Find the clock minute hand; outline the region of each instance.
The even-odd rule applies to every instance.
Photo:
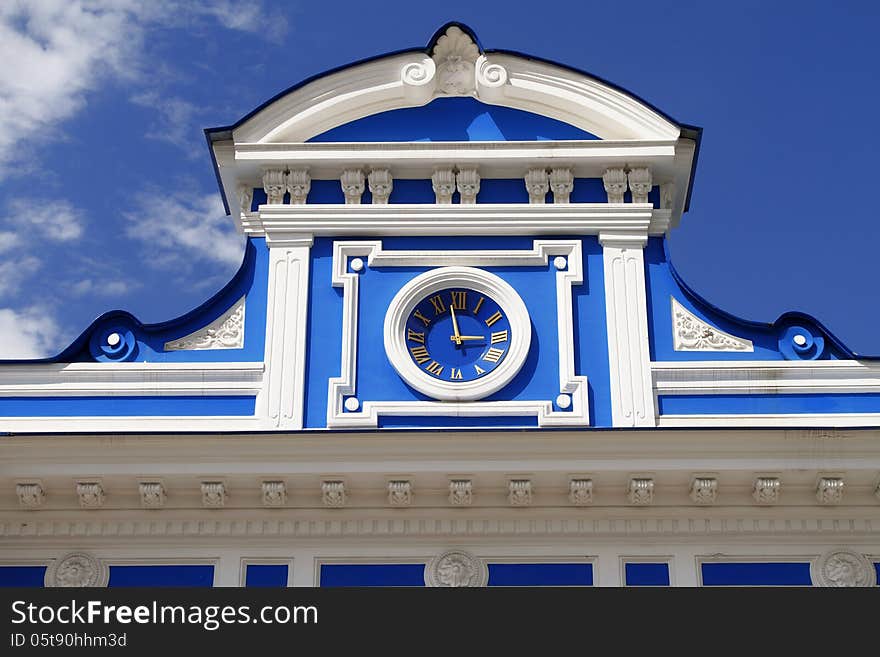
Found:
[[[460,335],[459,334],[458,339],[462,341],[467,340],[485,340],[485,336]]]
[[[454,306],[450,306],[451,317],[452,319],[454,331],[454,335],[449,338],[457,344],[457,345],[461,345],[462,342],[454,310]]]

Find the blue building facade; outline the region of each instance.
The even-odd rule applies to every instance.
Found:
[[[0,363],[0,425],[3,447],[0,585],[509,586],[875,585],[880,553],[880,364],[853,353],[813,317],[790,311],[769,325],[743,321],[704,301],[676,274],[665,241],[687,213],[702,131],[677,122],[630,92],[569,67],[506,50],[485,50],[468,27],[449,23],[423,48],[376,57],[294,85],[232,125],[205,131],[229,219],[248,237],[243,264],[233,280],[205,303],[182,317],[149,326],[123,310],[105,313],[54,359]]]

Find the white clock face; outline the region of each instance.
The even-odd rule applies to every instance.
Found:
[[[407,383],[424,394],[443,400],[474,400],[490,395],[506,385],[520,370],[528,353],[531,334],[531,322],[525,305],[512,287],[495,275],[480,269],[465,267],[446,267],[429,271],[416,277],[400,290],[390,305],[385,322],[385,347],[390,363]]]

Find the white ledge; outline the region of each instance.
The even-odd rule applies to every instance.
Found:
[[[284,205],[261,205],[258,213],[244,215],[244,232],[253,236],[266,236],[273,240],[289,234],[364,236],[395,235],[597,235],[601,232],[631,233],[635,235],[662,235],[668,230],[671,211],[654,209],[651,204],[493,204],[447,205],[427,204],[357,205],[330,204]]]

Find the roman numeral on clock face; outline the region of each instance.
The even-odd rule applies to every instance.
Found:
[[[452,380],[459,380],[463,379],[462,373],[460,369],[454,368],[451,369],[450,378]]]
[[[505,342],[509,340],[508,330],[502,330],[504,331],[491,332],[491,344],[495,344],[501,342]]]
[[[473,311],[474,315],[478,314],[479,310],[480,310],[481,306],[485,300],[485,298],[484,297],[480,297]]]
[[[427,350],[423,345],[419,347],[411,347],[410,350],[414,358],[419,365],[431,359]]]
[[[424,326],[428,326],[430,324],[431,320],[426,317],[418,310],[416,310],[413,314],[413,316],[423,322]]]
[[[500,359],[504,353],[503,349],[494,348],[490,348],[482,358],[484,360],[490,362],[497,363]]]
[[[426,368],[427,371],[432,374],[439,377],[444,369],[445,368],[435,361],[432,361]]]
[[[442,314],[446,309],[445,305],[440,295],[435,295],[429,299],[429,300],[433,307],[436,315]]]
[[[485,371],[477,365],[474,365],[474,366],[476,373],[478,376],[486,372]]]
[[[487,326],[491,326],[502,318],[502,315],[500,311],[497,311],[485,320]]]
[[[452,307],[458,310],[466,310],[466,302],[467,292],[462,290],[463,291],[457,291],[453,290],[451,293]]]
[[[408,328],[407,337],[408,340],[422,344],[425,344],[425,332],[417,332],[410,328]]]

